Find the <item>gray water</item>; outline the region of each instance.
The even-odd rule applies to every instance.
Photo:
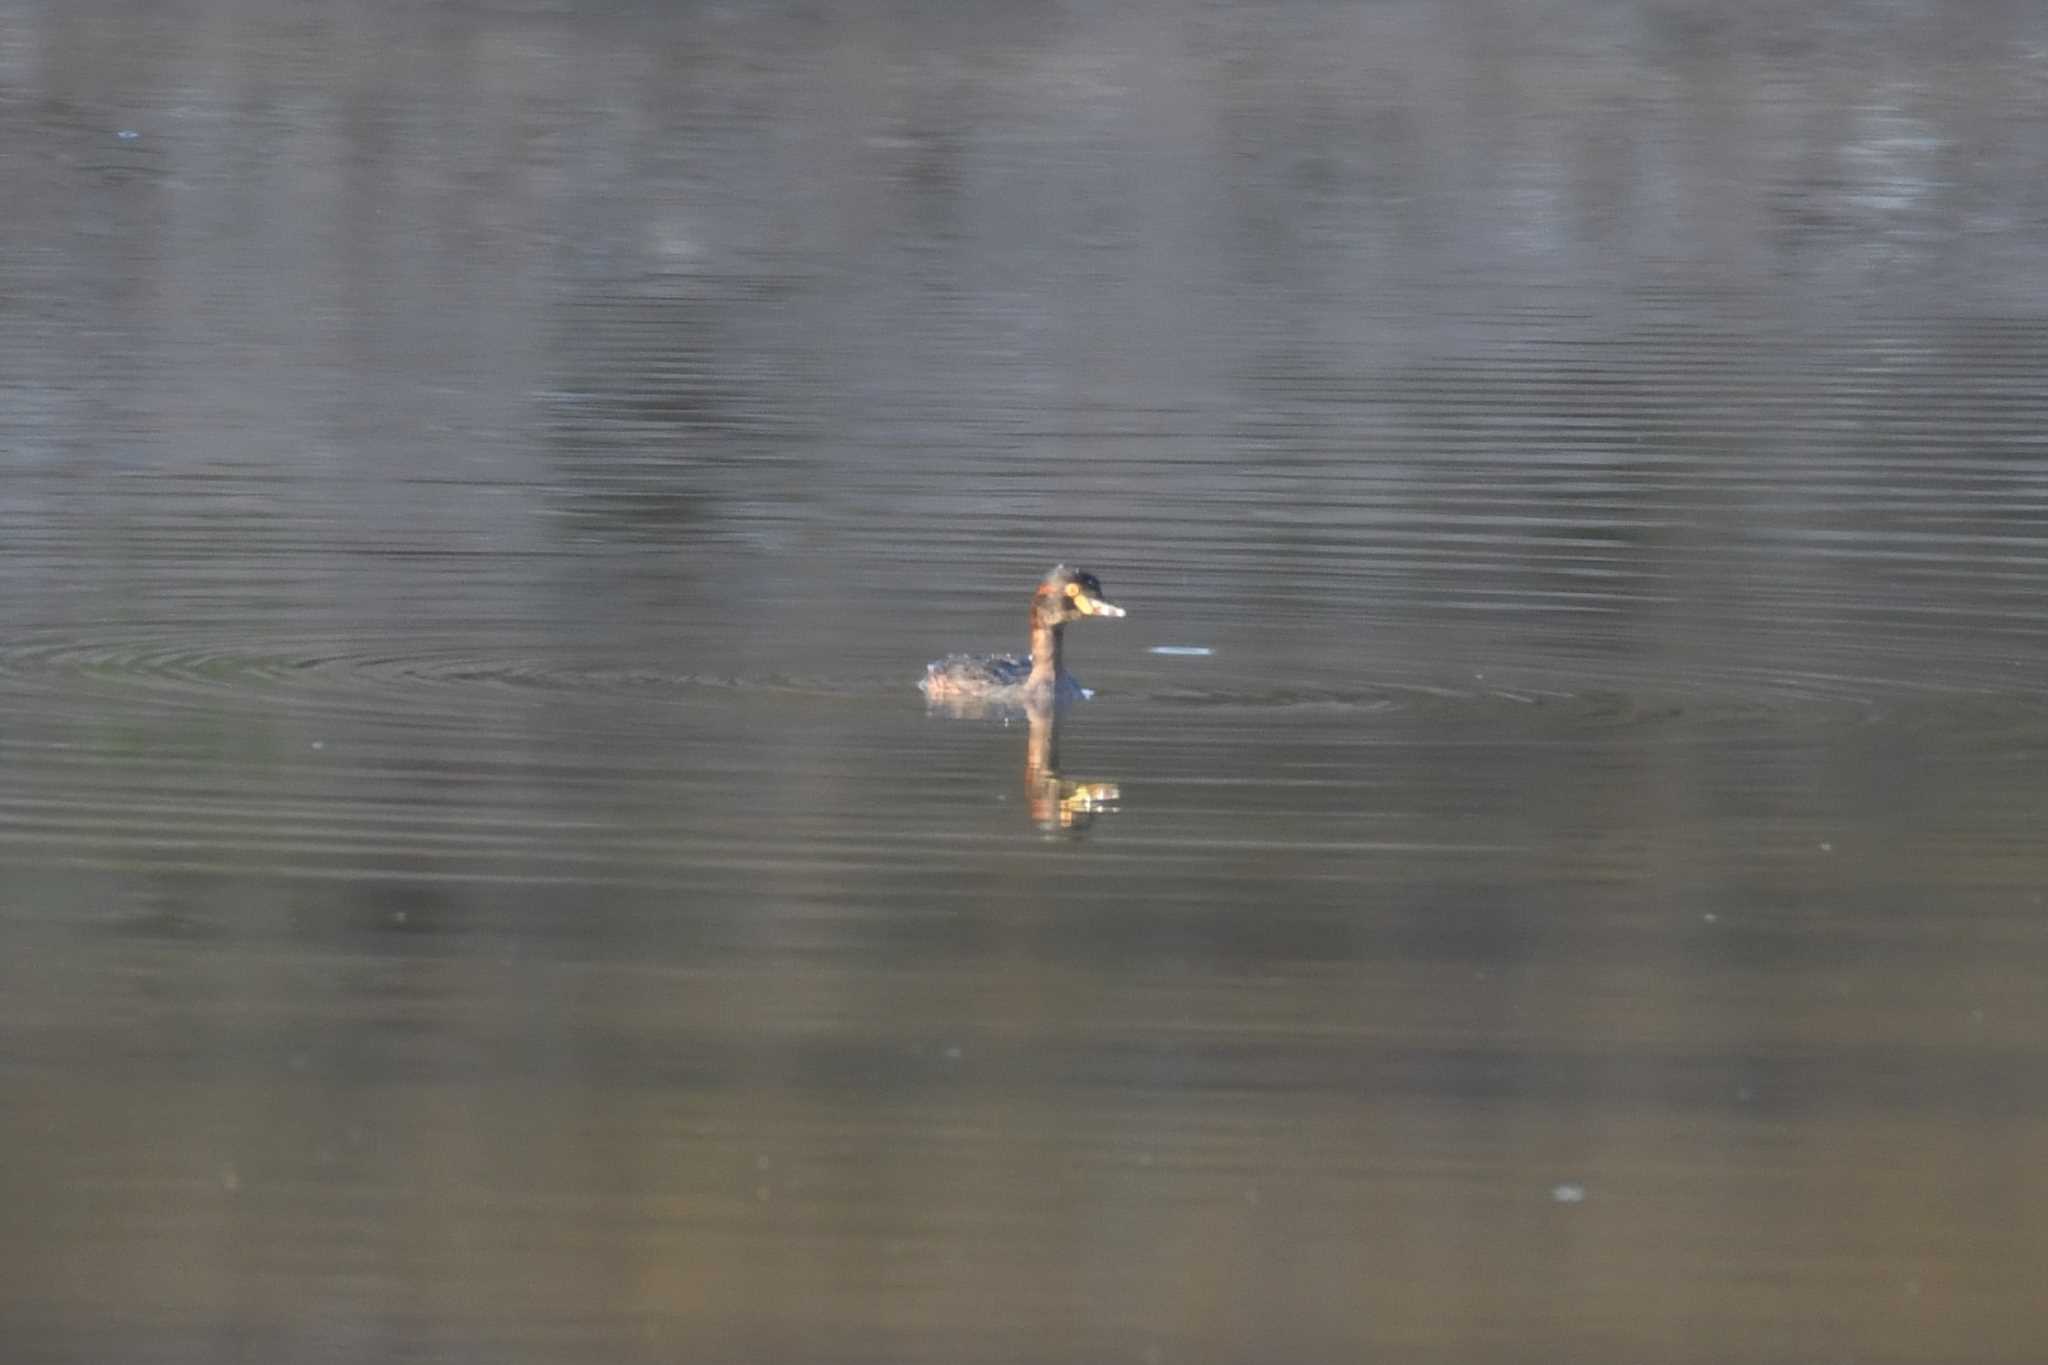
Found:
[[[0,1350],[8,1361],[2036,1362],[2048,1333],[2038,1282],[2048,1250],[2048,856],[2048,12],[2030,5],[1652,3],[720,6],[712,4],[0,3]],[[933,655],[1021,646],[1030,586],[1059,559],[1091,568],[1131,616],[1069,630],[1073,670],[1099,694],[1054,720],[928,714],[913,683]]]

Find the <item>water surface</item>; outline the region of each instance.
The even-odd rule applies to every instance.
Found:
[[[269,6],[0,4],[0,575],[0,1336],[19,1360],[2021,1362],[2038,1358],[2048,1065],[2045,665],[2048,661],[2048,23],[2031,8],[1811,3],[1737,15],[1686,4],[1041,7]],[[1054,560],[1085,564],[1132,616],[1070,631],[1073,668],[1100,695],[1057,721],[1059,778],[1115,791],[1062,823],[1034,801],[1029,718],[928,715],[912,684],[931,656],[1021,646],[1028,590]]]

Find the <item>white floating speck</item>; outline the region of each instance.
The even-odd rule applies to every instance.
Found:
[[[1573,1183],[1555,1185],[1551,1193],[1554,1202],[1562,1204],[1575,1204],[1583,1202],[1587,1196],[1585,1186]]]
[[[140,134],[137,130],[129,129],[122,129],[116,132],[117,138],[121,140],[133,140],[139,138]]]
[[[1154,655],[1188,657],[1208,657],[1213,655],[1214,651],[1211,647],[1191,645],[1169,645],[1163,644],[1150,647],[1149,652]]]

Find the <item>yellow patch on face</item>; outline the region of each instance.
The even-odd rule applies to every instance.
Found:
[[[1071,582],[1066,584],[1064,589],[1065,595],[1071,599],[1078,599],[1083,591],[1080,584]]]

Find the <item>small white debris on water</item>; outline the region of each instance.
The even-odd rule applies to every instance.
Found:
[[[1829,853],[1833,852],[1833,846],[1831,842],[1823,841],[1818,844],[1819,850],[1825,853]]]
[[[1150,647],[1149,652],[1155,655],[1186,657],[1208,657],[1213,655],[1214,651],[1211,647],[1192,645],[1173,645],[1163,644]]]
[[[1573,1183],[1555,1185],[1551,1193],[1554,1202],[1562,1204],[1576,1204],[1584,1202],[1586,1195],[1585,1186]]]
[[[117,131],[116,136],[119,140],[133,140],[139,138],[140,134],[137,130],[129,129],[122,129]]]
[[[1703,922],[1710,924],[1717,923],[1718,917],[1714,912],[1707,912],[1702,915]]]

